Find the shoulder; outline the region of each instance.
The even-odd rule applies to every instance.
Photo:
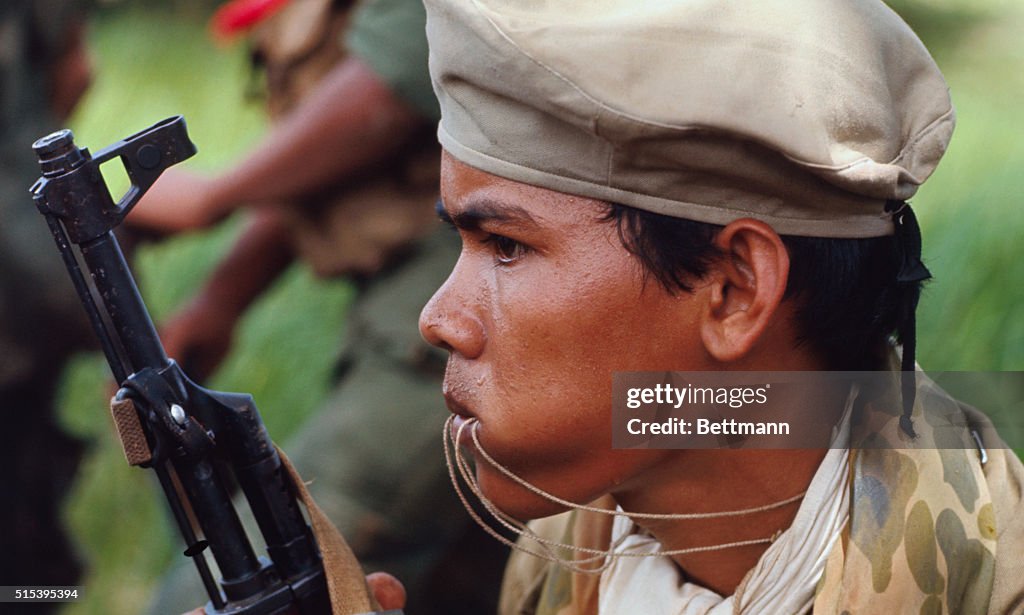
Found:
[[[502,581],[498,615],[533,615],[537,613],[537,606],[544,586],[551,571],[551,563],[519,550],[513,550],[509,558]],[[528,527],[540,537],[546,540],[562,542],[572,532],[574,514],[569,512],[530,522]],[[532,541],[521,539],[516,544],[527,549]]]
[[[1024,612],[1024,560],[1020,556],[1024,551],[1024,465],[1012,449],[1002,446],[987,448],[987,460],[984,466],[984,473],[992,500],[992,512],[991,517],[997,547],[992,594],[989,609],[991,613],[1012,613]]]

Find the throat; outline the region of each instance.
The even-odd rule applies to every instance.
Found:
[[[667,511],[692,513],[696,518],[652,519],[634,518],[637,529],[656,538],[678,567],[684,580],[712,590],[722,596],[732,595],[748,572],[756,565],[773,540],[792,525],[806,491],[826,452],[815,450],[747,450],[743,451],[684,451],[685,473],[676,468],[667,472],[678,478],[666,482],[667,488],[649,486],[641,493],[616,493],[616,502],[626,511]],[[693,478],[679,480],[680,476]]]
[[[724,597],[734,594],[737,588],[747,574],[758,562],[770,545],[770,541],[756,544],[674,556],[672,558],[678,567],[683,580],[707,588]],[[702,532],[695,535],[700,536],[700,546],[714,546],[721,543],[705,542],[711,537],[708,533]],[[738,527],[734,527],[732,532],[723,532],[723,539],[727,533],[731,539],[741,531]],[[768,535],[769,539],[782,530],[780,529]],[[727,542],[738,542],[733,539]],[[738,521],[736,526],[742,525]]]

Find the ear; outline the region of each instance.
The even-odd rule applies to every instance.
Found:
[[[708,300],[702,313],[701,338],[708,352],[716,359],[723,362],[734,362],[746,356],[762,337],[775,317],[784,295],[789,271],[789,256],[782,239],[771,227],[761,221],[745,218],[731,222],[716,236],[715,243],[722,255],[713,265],[706,279],[710,282]]]

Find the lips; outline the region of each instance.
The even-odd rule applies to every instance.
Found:
[[[466,447],[472,450],[473,446],[471,434],[463,427],[470,427],[466,424],[471,421],[475,423],[477,419],[475,415],[466,408],[451,392],[451,391],[446,385],[444,395],[447,407],[454,417],[447,424],[450,433],[453,440],[458,446]]]
[[[452,362],[450,359],[442,385],[441,390],[448,408],[451,413],[457,416],[465,418],[474,418],[475,414],[468,407],[467,400],[472,399],[471,390],[466,384],[471,381],[465,378],[465,373],[458,377],[454,372]]]
[[[447,407],[451,413],[464,418],[474,418],[474,415],[461,403],[451,395],[446,393],[444,396]]]

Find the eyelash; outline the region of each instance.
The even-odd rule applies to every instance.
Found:
[[[485,245],[490,246],[494,253],[494,257],[498,265],[504,266],[513,264],[525,256],[531,251],[529,247],[519,242],[505,236],[490,233],[480,241]]]
[[[529,247],[519,242],[505,236],[492,233],[488,233],[480,241],[483,245],[488,246],[494,253],[495,260],[499,266],[505,266],[513,264],[531,251]],[[444,211],[442,203],[438,201],[435,208],[441,221],[453,232],[459,232],[459,229]]]

